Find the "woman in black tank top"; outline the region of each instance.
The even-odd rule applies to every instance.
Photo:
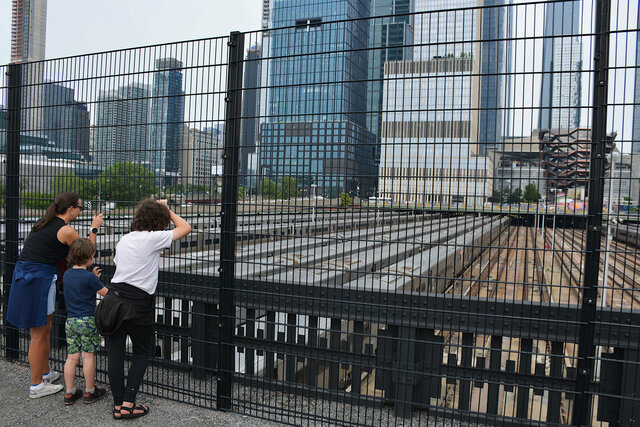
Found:
[[[63,192],[57,196],[54,203],[49,206],[44,215],[34,226],[25,241],[23,249],[15,266],[12,283],[10,288],[7,315],[8,322],[17,327],[30,329],[31,338],[29,347],[28,358],[31,370],[31,379],[30,398],[36,398],[55,393],[63,389],[62,385],[47,384],[58,378],[59,374],[51,372],[49,367],[50,335],[55,294],[55,278],[58,264],[66,258],[69,246],[79,237],[77,231],[67,223],[78,218],[83,208],[81,198],[74,192]],[[93,217],[91,226],[93,231],[102,225],[103,219],[102,213]],[[97,233],[91,232],[89,238],[95,245]]]

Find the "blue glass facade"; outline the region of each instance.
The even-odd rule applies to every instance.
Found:
[[[543,44],[542,84],[540,102],[539,129],[573,129],[579,126],[580,118],[581,92],[581,43],[578,37],[571,37],[572,34],[580,34],[579,24],[581,5],[579,1],[572,1],[546,4],[544,34],[545,38]],[[561,35],[566,35],[569,37],[556,37]]]
[[[372,15],[382,17],[371,19],[370,24],[370,45],[368,71],[369,78],[367,100],[367,129],[376,136],[375,160],[379,162],[380,154],[380,135],[383,105],[383,88],[384,64],[388,61],[411,60],[413,56],[413,25],[414,15],[406,15],[414,11],[414,5],[413,0],[374,0]],[[387,16],[389,15],[401,15],[399,16]]]
[[[152,113],[152,131],[150,164],[153,172],[167,183],[174,181],[174,177],[177,177],[181,167],[182,159],[182,147],[184,112],[184,94],[182,88],[182,62],[172,58],[156,59],[156,70],[154,74]]]
[[[510,85],[508,74],[511,69],[511,41],[504,39],[511,38],[512,7],[494,7],[484,9],[482,13],[482,40],[487,40],[482,42],[481,68],[479,125],[478,130],[479,154],[485,154],[487,150],[499,148],[505,136],[506,128],[509,124],[506,114],[510,97]],[[485,0],[484,5],[489,6],[509,4],[511,0]]]
[[[632,153],[640,153],[640,30],[636,34],[637,39],[636,44],[636,65],[635,74],[634,97],[633,120],[633,130],[632,137],[633,141],[632,148]],[[638,21],[637,28],[640,29],[640,12],[638,14]]]
[[[354,192],[359,191],[367,193],[371,190],[375,179],[376,170],[373,165],[374,136],[360,125],[346,121],[334,121],[316,122],[291,122],[269,123],[262,126],[262,141],[267,141],[261,152],[261,159],[265,176],[277,179],[287,176],[295,177],[302,188],[307,188],[312,184],[318,186],[317,195],[326,194],[331,197],[335,197],[341,192]]]
[[[89,159],[90,123],[89,112],[85,103],[79,102],[74,99],[75,93],[74,89],[53,83],[45,83],[43,87],[42,132],[48,137],[49,141],[55,142],[56,148],[82,153],[85,159]]]
[[[369,33],[369,22],[363,19],[345,22],[336,21],[369,17],[371,2],[360,0],[343,0],[312,2],[297,0],[282,0],[271,3],[271,19],[273,28],[270,32],[268,83],[270,87],[266,122],[261,127],[261,170],[265,177],[277,180],[285,176],[295,177],[301,186],[318,185],[318,194],[324,193],[334,196],[341,192],[361,191],[366,193],[372,188],[376,171],[373,162],[374,136],[365,129],[367,62],[367,48]]]

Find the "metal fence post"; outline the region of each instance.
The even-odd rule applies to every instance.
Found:
[[[244,49],[244,35],[238,32],[231,32],[228,43],[229,49],[227,83],[226,109],[223,160],[223,169],[220,252],[220,305],[219,309],[220,317],[220,327],[218,356],[217,405],[218,410],[231,410],[231,398],[232,384],[235,367],[235,353],[232,340],[235,326],[235,315],[234,296],[237,202],[242,104],[242,65]]]
[[[15,63],[8,66],[7,133],[5,179],[6,190],[5,199],[5,238],[4,275],[3,280],[4,286],[3,293],[4,299],[3,322],[6,341],[6,358],[11,359],[17,359],[19,355],[19,334],[17,329],[7,324],[6,317],[6,311],[14,267],[18,259],[18,233],[19,211],[19,162],[20,152],[21,90],[22,64]]]
[[[604,187],[605,155],[607,108],[610,14],[611,5],[609,0],[597,0],[595,11],[596,20],[595,25],[594,74],[593,96],[592,141],[590,167],[589,201],[587,223],[583,294],[581,313],[581,323],[578,348],[578,361],[576,381],[576,394],[572,423],[579,426],[591,424],[591,415],[592,401],[587,393],[593,376],[594,338],[594,322],[596,318],[596,308],[602,232],[602,211]]]

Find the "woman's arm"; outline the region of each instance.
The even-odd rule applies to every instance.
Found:
[[[64,226],[60,228],[57,234],[57,237],[59,241],[67,245],[67,246],[71,246],[72,244],[79,236],[77,232],[73,227],[69,226]]]
[[[91,225],[91,229],[96,228],[98,228],[103,224],[104,218],[102,213],[97,213],[99,214],[94,215]],[[95,245],[97,242],[97,233],[90,232],[88,237],[90,241],[92,241]]]
[[[70,247],[73,243],[79,236],[77,232],[73,227],[69,226],[64,226],[60,228],[57,234],[58,240]],[[91,228],[96,228],[100,227],[103,223],[103,214],[99,213],[94,216],[91,224]],[[97,235],[93,233],[89,233],[89,238],[95,245]]]
[[[165,205],[169,210],[170,215],[170,219],[173,223],[175,227],[172,231],[173,231],[173,235],[172,240],[174,241],[186,236],[190,233],[192,229],[188,222],[175,213],[169,208],[166,200],[158,200],[158,203]]]

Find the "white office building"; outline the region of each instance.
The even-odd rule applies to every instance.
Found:
[[[492,162],[487,156],[479,156],[475,130],[478,122],[477,99],[473,94],[479,79],[471,75],[477,75],[478,63],[470,58],[451,57],[417,61],[403,61],[389,62],[385,65],[384,106],[379,173],[379,196],[390,198],[396,203],[445,205],[457,203],[468,205],[481,205],[491,193]]]

